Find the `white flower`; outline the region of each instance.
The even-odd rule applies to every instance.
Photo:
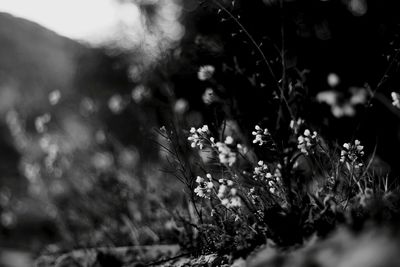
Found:
[[[392,105],[395,106],[395,107],[400,109],[400,94],[395,92],[393,92],[391,93],[392,101],[393,99]]]
[[[133,89],[131,93],[131,97],[134,102],[138,104],[140,103],[151,96],[151,92],[149,88],[148,88],[143,85],[138,85]]]
[[[45,114],[36,118],[35,121],[35,127],[38,133],[42,133],[47,130],[47,123],[49,123],[51,119],[51,115],[48,113]]]
[[[340,79],[338,75],[335,73],[330,73],[327,77],[327,82],[331,87],[335,87],[340,83]]]
[[[206,184],[208,189],[212,189],[214,185],[213,184],[212,182],[207,182],[207,184]]]
[[[215,102],[219,100],[218,96],[217,96],[212,88],[207,88],[203,94],[202,97],[203,102],[207,105],[210,105]]]
[[[59,90],[55,90],[51,92],[50,92],[49,96],[48,96],[50,104],[52,105],[56,105],[59,101],[61,97],[61,94]]]
[[[231,136],[227,136],[224,142],[225,144],[229,145],[233,144],[234,140]]]
[[[225,195],[225,193],[227,189],[227,186],[223,184],[221,184],[218,191],[218,195],[217,195],[221,200]]]
[[[174,107],[174,112],[178,114],[184,114],[189,108],[189,104],[187,100],[181,98],[176,101]]]
[[[194,191],[195,192],[197,196],[202,197],[206,197],[205,193],[204,192],[203,188],[202,188],[199,186],[195,188]]]
[[[228,205],[229,209],[231,207],[240,207],[241,205],[241,199],[239,197],[235,196],[233,197],[232,197],[229,204]]]
[[[204,179],[202,177],[198,176],[197,175],[196,182],[197,183],[199,184],[204,182]]]
[[[294,132],[296,135],[298,132],[300,127],[304,122],[304,120],[300,118],[298,118],[297,121],[293,120],[290,121],[290,125],[289,126]]]
[[[203,133],[208,133],[209,131],[209,129],[207,125],[203,125],[202,128],[201,127]]]
[[[125,108],[125,104],[121,95],[117,94],[115,95],[114,95],[109,99],[108,104],[109,109],[115,114],[117,114],[121,113],[124,108]]]
[[[237,189],[235,188],[231,188],[230,192],[232,196],[235,196],[237,193]]]
[[[237,148],[239,152],[239,153],[244,155],[248,153],[248,148],[245,146],[241,144],[237,144]]]
[[[198,73],[198,79],[202,81],[204,81],[210,79],[213,75],[215,71],[215,67],[211,65],[200,66]]]

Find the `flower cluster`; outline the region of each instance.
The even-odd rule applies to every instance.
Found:
[[[214,145],[217,147],[218,151],[218,155],[220,162],[220,163],[230,165],[228,166],[232,166],[236,161],[237,157],[237,153],[232,151],[232,149],[228,146],[231,145],[233,142],[233,138],[228,136],[224,142],[225,143],[219,142],[218,142]]]
[[[276,169],[275,168],[274,174],[271,173],[267,164],[266,164],[262,161],[258,161],[258,166],[254,168],[253,174],[253,178],[256,180],[264,182],[268,185],[268,189],[272,194],[276,192],[276,189],[279,184],[280,186],[281,180],[281,173],[279,169],[280,169],[280,165],[279,163]]]
[[[203,149],[204,145],[204,143],[209,133],[209,129],[207,125],[205,125],[200,128],[197,129],[193,127],[190,130],[190,135],[188,138],[188,139],[191,143],[191,147],[193,148],[198,147],[201,149]]]
[[[253,141],[254,144],[259,144],[259,146],[261,146],[268,143],[270,140],[271,142],[271,136],[267,128],[263,129],[258,125],[255,126],[255,131],[252,132],[252,135],[255,137]]]
[[[217,197],[221,200],[221,204],[227,208],[231,208],[240,207],[241,205],[241,200],[239,196],[237,194],[237,189],[233,187],[234,184],[232,180],[222,179],[219,180],[220,185],[219,187]]]
[[[343,148],[341,152],[341,155],[340,162],[345,163],[347,163],[356,168],[359,168],[363,166],[363,164],[361,161],[361,159],[364,154],[364,146],[362,146],[359,140],[354,140],[354,144],[348,143],[343,144]]]
[[[313,148],[315,148],[318,143],[318,135],[316,131],[315,131],[311,134],[310,130],[306,129],[303,134],[298,137],[298,146],[297,146],[300,151],[306,155],[310,154],[308,153],[313,153]]]
[[[198,79],[202,81],[204,81],[210,79],[213,75],[215,71],[215,67],[211,65],[200,66],[198,73]]]
[[[392,104],[393,106],[400,109],[400,94],[395,92],[392,92],[391,95],[393,101]]]
[[[197,176],[196,180],[197,186],[194,190],[197,196],[205,198],[209,198],[210,196],[211,190],[213,189],[214,185],[212,181],[212,177],[210,174],[206,174],[206,176],[207,180],[201,177],[202,176]]]

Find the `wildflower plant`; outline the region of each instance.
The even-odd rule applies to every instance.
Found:
[[[339,146],[336,141],[325,139],[324,126],[320,127],[316,121],[309,120],[310,114],[307,105],[316,101],[308,93],[306,72],[287,68],[286,50],[283,35],[281,52],[275,53],[276,44],[257,40],[246,28],[235,6],[235,0],[231,4],[220,1],[209,1],[210,6],[215,6],[218,18],[235,29],[231,36],[239,39],[251,53],[251,59],[232,54],[232,60],[223,60],[216,77],[214,65],[203,65],[195,71],[197,75],[196,83],[200,84],[199,97],[205,115],[195,123],[196,127],[185,121],[182,126],[187,140],[188,150],[180,158],[188,159],[188,166],[177,168],[179,173],[186,169],[184,182],[188,185],[188,193],[195,209],[201,226],[197,237],[203,249],[219,252],[249,250],[272,239],[277,244],[287,246],[297,244],[311,236],[328,230],[322,228],[333,229],[340,219],[349,215],[357,202],[365,208],[378,190],[374,187],[375,182],[367,164],[363,145],[357,140]],[[236,88],[236,80],[254,97],[245,105],[240,105],[243,90]],[[327,83],[333,88],[340,84],[339,76],[329,75]],[[252,237],[241,247],[231,243],[239,236]],[[350,100],[356,106],[367,102],[367,95]],[[400,97],[393,93],[393,106],[398,106]],[[227,127],[227,121],[236,123],[238,127]],[[207,161],[198,154],[207,151]],[[195,41],[204,45],[199,36]],[[267,53],[265,47],[274,48]],[[209,46],[213,43],[204,41]]]

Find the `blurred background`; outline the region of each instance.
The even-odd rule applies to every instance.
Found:
[[[203,96],[214,85],[215,99],[236,98],[237,121],[245,131],[267,116],[274,106],[270,103],[270,77],[257,63],[257,54],[242,35],[243,31],[222,14],[213,1],[173,0],[0,0],[0,246],[5,251],[17,251],[33,257],[44,250],[53,251],[82,247],[135,245],[178,242],[180,229],[172,218],[175,209],[188,205],[183,195],[183,189],[175,178],[161,171],[166,164],[157,142],[162,142],[154,131],[173,120],[187,127],[213,121],[222,109]],[[370,153],[377,144],[377,159],[382,169],[397,174],[399,170],[397,152],[400,148],[399,111],[391,106],[390,92],[399,90],[398,62],[390,65],[398,50],[400,17],[397,0],[314,0],[308,1],[286,0],[281,10],[280,1],[270,0],[252,1],[222,1],[261,45],[274,70],[279,71],[280,65],[275,45],[282,47],[285,42],[285,65],[293,78],[290,85],[300,91],[311,105],[298,107],[303,117],[316,125],[322,125],[322,133],[333,140],[341,141],[356,136],[369,145]],[[198,68],[204,65],[214,65],[220,86],[205,83],[198,79]],[[368,113],[362,109],[380,82],[382,86]],[[282,24],[286,30],[282,40]]]

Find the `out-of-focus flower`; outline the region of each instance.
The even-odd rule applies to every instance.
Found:
[[[143,85],[138,85],[132,90],[131,95],[132,98],[134,102],[138,104],[142,102],[144,100],[150,97],[151,96],[151,92],[149,88],[148,88]]]
[[[317,94],[316,98],[318,102],[328,104],[331,108],[332,116],[333,114],[336,118],[340,118],[346,116],[351,117],[355,115],[356,111],[354,107],[355,105],[360,104],[364,101],[364,96],[366,99],[366,94],[365,96],[360,94],[353,95],[350,99],[351,100],[346,100],[342,102],[338,102],[339,98],[344,97],[339,92],[333,91],[324,91]]]
[[[80,106],[80,111],[82,115],[87,116],[95,112],[96,111],[96,107],[95,103],[92,99],[88,97],[84,97],[81,101]]]
[[[354,116],[356,112],[353,106],[349,103],[345,103],[344,105],[335,105],[331,107],[331,111],[333,115],[337,118],[340,118],[346,116],[350,117]]]
[[[125,107],[125,104],[121,95],[117,94],[115,95],[114,95],[109,99],[108,104],[109,109],[115,114],[118,114],[122,112]]]
[[[49,96],[48,94],[49,102],[51,105],[55,105],[58,104],[58,103],[61,98],[61,92],[59,90],[55,90],[51,92],[50,92]]]
[[[335,73],[329,73],[327,77],[327,81],[328,85],[332,87],[337,87],[335,86],[339,85],[340,81],[340,77]]]
[[[393,106],[400,109],[400,94],[395,92],[392,92],[391,95],[393,101],[392,104]]]
[[[323,91],[318,93],[316,97],[317,101],[321,103],[325,103],[331,106],[336,105],[337,103],[338,93],[334,91],[330,90],[331,91]]]
[[[224,142],[224,143],[228,145],[232,145],[234,141],[234,140],[231,136],[227,136]]]
[[[130,168],[131,169],[135,167],[138,163],[140,159],[140,156],[137,150],[131,149],[124,149],[119,153],[118,157],[118,161],[120,165],[126,168]]]
[[[349,0],[347,5],[350,12],[355,16],[362,16],[366,14],[368,9],[367,2],[366,0]]]
[[[93,165],[96,169],[104,171],[112,167],[112,166],[114,162],[113,156],[109,153],[103,152],[97,152],[92,158],[92,163]]]
[[[298,120],[291,120],[290,122],[290,126],[289,124],[290,129],[292,129],[295,134],[297,134],[302,124],[304,124],[304,120],[300,118],[296,119]]]
[[[174,107],[174,112],[178,114],[182,114],[186,112],[189,108],[189,104],[187,100],[181,98],[176,101]]]
[[[241,144],[237,144],[237,148],[239,153],[243,155],[246,155],[248,151],[249,151],[247,147]]]
[[[97,143],[102,144],[106,141],[106,135],[103,130],[98,130],[95,134],[95,139]]]
[[[204,92],[202,96],[202,98],[203,102],[207,105],[209,105],[218,101],[219,100],[218,96],[217,96],[212,88],[207,88]]]
[[[228,166],[232,166],[236,161],[237,156],[235,152],[232,151],[230,147],[226,144],[221,142],[217,142],[216,145],[216,146],[218,149],[220,163],[230,165]]]
[[[352,95],[349,102],[350,102],[351,105],[361,105],[366,103],[368,98],[368,92],[365,88],[359,87],[352,87],[351,86],[350,91]]]
[[[215,71],[215,67],[211,65],[200,66],[198,73],[198,79],[202,81],[204,81],[210,79],[213,75]]]
[[[46,131],[47,129],[47,123],[49,123],[51,119],[51,115],[48,113],[45,114],[36,118],[35,121],[35,127],[38,133],[42,133]]]

